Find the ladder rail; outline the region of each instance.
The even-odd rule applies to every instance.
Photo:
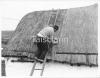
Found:
[[[41,73],[40,76],[42,76],[44,71],[46,60],[48,53],[47,51],[47,53],[44,60]]]
[[[32,76],[34,72],[37,61],[35,60],[34,64],[31,71],[30,76]]]

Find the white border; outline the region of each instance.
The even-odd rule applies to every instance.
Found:
[[[99,14],[100,14],[100,10],[99,9],[100,9],[100,2],[96,0],[84,0],[84,1],[82,0],[84,2],[84,1],[87,1],[87,3],[90,3],[91,2],[92,3],[92,1],[94,2],[95,1],[95,2],[98,2],[98,53],[99,53],[98,57],[99,56],[98,59],[100,61],[100,48],[99,47],[100,47],[100,44],[99,43],[100,43],[100,37],[99,34],[100,34],[100,28],[99,25],[100,25],[99,20],[100,20],[100,15]],[[36,2],[40,2],[41,3],[43,1],[43,2],[49,2],[52,3],[53,2],[53,3],[59,3],[62,2],[62,0],[59,0],[59,1],[56,0],[53,1],[52,0],[51,1],[49,0],[50,1],[42,0],[42,1],[38,0]],[[21,0],[22,1],[16,0],[16,2],[20,3],[19,2],[34,2],[32,0],[26,1],[25,0]],[[72,0],[70,1],[70,0],[67,1],[67,2],[71,2],[72,1],[74,4],[75,2],[79,2],[80,0]],[[2,5],[2,3],[4,3],[4,2],[8,2],[8,0],[2,0],[0,1],[0,5]],[[96,78],[98,75],[100,76],[99,73],[100,73],[100,66],[98,67],[98,73],[96,74]],[[44,5],[44,7],[46,7],[46,9],[53,9],[48,6],[48,7]],[[41,9],[37,8],[35,10],[44,10],[44,8]],[[73,4],[72,4],[72,7],[70,7],[71,5],[68,8],[72,8],[73,7]],[[10,0],[11,2],[14,2],[13,0]],[[89,75],[93,74],[93,73],[89,73]],[[1,17],[0,17],[0,22],[1,22]],[[0,37],[1,37],[1,32],[0,32]],[[0,25],[0,29],[3,30],[1,29],[1,25]],[[3,8],[0,8],[0,10]],[[1,41],[1,38],[0,38],[0,41]],[[100,65],[100,62],[99,62],[99,65]],[[1,67],[0,67],[0,70],[1,70]],[[65,3],[66,1],[64,0]],[[9,78],[11,78],[10,76]],[[79,5],[77,6],[78,7]],[[58,8],[58,7],[55,7]],[[0,45],[1,48],[1,45]],[[76,1],[74,2],[74,1]],[[1,54],[1,52],[0,53]],[[1,57],[0,58],[1,59]],[[0,64],[1,65],[1,63]],[[1,73],[1,71],[0,72]],[[39,5],[39,4],[38,4]],[[90,4],[89,4],[90,5]],[[1,7],[1,6],[0,6]],[[66,7],[65,7],[66,8]],[[1,15],[1,14],[0,14]],[[1,23],[0,23],[1,24]],[[1,61],[0,61],[1,62]],[[7,77],[8,78],[8,77]]]

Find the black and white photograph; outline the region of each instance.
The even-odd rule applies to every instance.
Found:
[[[68,77],[78,78],[82,77],[87,78],[95,78],[100,77],[99,62],[99,21],[99,10],[100,4],[99,0],[1,0],[0,3],[0,13],[1,45],[1,58],[0,56],[1,64],[1,77],[5,77],[9,78],[13,77],[14,78],[22,77],[21,78],[30,77],[34,78],[39,77],[63,77],[70,78]]]

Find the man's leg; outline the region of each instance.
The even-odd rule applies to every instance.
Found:
[[[42,44],[41,46],[42,43],[38,42],[40,43],[37,43],[38,51],[36,55],[37,59],[38,58],[40,57],[42,53],[42,48],[41,50],[42,46],[41,48]]]
[[[45,57],[48,51],[48,43],[46,41],[45,43],[42,43],[41,47],[42,45],[42,50],[41,54],[39,58],[40,59],[44,60]]]

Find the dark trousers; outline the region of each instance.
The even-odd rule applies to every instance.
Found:
[[[40,59],[44,60],[45,56],[49,49],[49,44],[46,38],[41,37],[37,36],[36,40],[38,49],[38,51],[36,55],[37,58]]]

